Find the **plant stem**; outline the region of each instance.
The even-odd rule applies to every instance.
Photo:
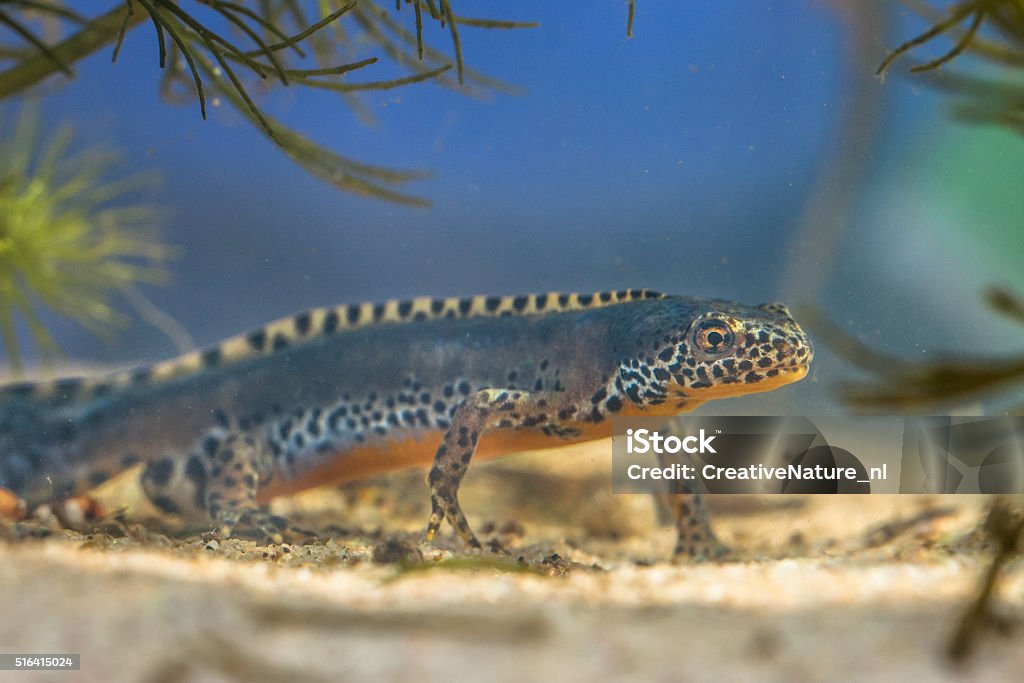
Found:
[[[129,6],[122,2],[119,6],[89,22],[85,27],[52,48],[52,52],[61,63],[69,65],[76,62],[102,47],[113,42],[117,37],[129,11]],[[0,74],[0,100],[4,99],[28,89],[53,74],[59,72],[59,67],[46,55],[39,53],[27,58]],[[137,10],[127,19],[126,30],[143,22],[148,16],[146,12]]]

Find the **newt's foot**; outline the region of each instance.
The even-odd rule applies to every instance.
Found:
[[[481,549],[482,545],[472,531],[455,496],[444,496],[443,488],[439,493],[433,494],[431,498],[432,506],[432,513],[428,522],[426,533],[426,541],[431,542],[435,539],[443,520],[447,520],[468,548]]]
[[[225,538],[236,536],[248,537],[265,544],[309,544],[319,540],[315,533],[297,527],[284,517],[273,515],[261,509],[223,511],[217,518],[220,535]]]
[[[700,562],[727,562],[737,559],[736,553],[728,546],[716,538],[713,533],[705,535],[694,533],[687,539],[679,538],[673,553],[672,562],[678,564]]]

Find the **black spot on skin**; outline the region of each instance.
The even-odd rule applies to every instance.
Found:
[[[560,294],[558,297],[558,302],[560,307],[564,307],[568,305],[570,297],[566,294]]]
[[[218,347],[210,349],[203,353],[202,360],[203,366],[207,368],[213,368],[218,366],[222,359],[222,350]]]
[[[546,307],[547,303],[547,295],[539,295],[535,297],[535,306],[538,311],[542,310]]]
[[[606,303],[610,302],[612,298],[612,292],[600,292],[599,297],[601,302]]]
[[[407,317],[410,313],[412,309],[412,302],[407,300],[405,301],[401,301],[398,305],[398,310],[399,316],[403,318]]]
[[[751,370],[753,366],[752,362],[748,360],[743,360],[738,365],[738,369],[741,371],[746,371]]]
[[[296,331],[301,335],[306,335],[309,331],[311,324],[311,316],[309,312],[304,312],[295,316],[294,320],[293,320]]]
[[[732,359],[726,359],[721,361],[722,366],[728,371],[733,372],[735,367],[735,361]]]
[[[286,348],[288,345],[288,340],[281,334],[279,333],[274,336],[273,343],[273,349],[276,351]]]
[[[521,311],[525,309],[528,303],[529,299],[527,296],[516,296],[513,300],[513,309],[517,311]]]
[[[675,355],[676,351],[673,347],[668,347],[660,352],[658,355],[658,359],[664,362],[669,362]]]
[[[534,391],[538,391],[536,392],[542,391],[544,386],[543,379],[539,378],[535,381],[534,386]]]
[[[246,338],[250,347],[257,352],[261,352],[264,350],[266,343],[266,332],[263,330],[259,330],[252,333]]]
[[[500,297],[490,296],[485,299],[485,307],[487,311],[492,312],[496,311],[499,307],[502,301]]]
[[[295,434],[294,438],[294,442],[297,448],[304,448],[306,441],[305,436],[301,432]]]
[[[128,453],[123,455],[121,459],[121,466],[125,468],[129,468],[139,463],[142,459],[137,455],[132,453]]]
[[[458,310],[463,315],[467,315],[470,311],[472,307],[473,302],[473,298],[464,298],[459,301]]]
[[[148,368],[141,368],[134,371],[131,376],[132,382],[138,384],[146,383],[150,378],[152,373],[151,369],[147,367]]]
[[[714,377],[718,378],[722,378],[724,374],[722,367],[716,364],[712,368],[712,373]]]
[[[778,375],[780,370],[776,369],[771,369],[773,370],[770,370],[765,374],[769,377],[774,377]]]
[[[660,367],[656,367],[653,371],[654,377],[658,380],[663,382],[670,380],[670,373],[666,370]]]
[[[325,316],[322,327],[322,334],[332,334],[337,330],[339,323],[339,314],[334,310],[330,310]]]
[[[361,306],[356,304],[352,304],[347,307],[347,311],[346,316],[349,324],[354,324],[358,322],[360,317],[361,310]]]
[[[769,334],[763,330],[758,333],[758,340],[762,343],[767,343],[769,340]]]
[[[576,411],[575,406],[570,406],[560,410],[557,415],[559,420],[566,421],[573,417]]]
[[[164,458],[152,463],[147,469],[145,478],[160,487],[166,486],[169,482],[173,472],[174,466],[173,460],[169,458]]]
[[[621,399],[616,396],[611,396],[606,402],[606,408],[611,412],[617,412],[622,409],[623,405]]]
[[[630,400],[635,403],[640,403],[640,398],[638,388],[636,384],[630,384],[626,389],[626,393]]]
[[[466,381],[462,381],[458,384],[457,388],[460,394],[467,396],[471,393],[471,389],[470,384]]]
[[[446,410],[446,404],[440,400],[435,400],[433,407],[434,411],[438,413],[444,413]]]
[[[690,387],[694,389],[703,389],[708,388],[712,386],[709,381],[699,381],[691,384],[690,383]]]
[[[283,441],[288,439],[291,433],[292,427],[292,419],[288,419],[281,423],[278,430],[279,438]]]
[[[162,496],[157,496],[151,500],[154,506],[166,513],[171,514],[179,514],[180,511],[176,503],[169,498]]]
[[[762,368],[766,368],[772,366],[772,359],[764,357],[758,361],[757,365]]]
[[[601,387],[591,398],[592,404],[597,404],[603,401],[607,396],[607,391],[605,387]]]
[[[744,383],[754,383],[761,380],[762,376],[755,372],[749,372],[744,378]]]
[[[338,431],[338,426],[342,418],[349,412],[342,404],[341,407],[334,409],[328,417],[327,415],[327,426],[333,431]]]
[[[431,312],[435,315],[439,315],[444,308],[446,302],[442,299],[433,299],[431,303]]]
[[[104,382],[93,387],[92,392],[93,397],[100,398],[110,394],[113,388],[111,384]],[[31,385],[25,395],[30,395],[32,391]],[[15,389],[20,390],[20,386]]]
[[[234,450],[230,448],[226,448],[219,453],[219,459],[222,463],[226,464],[233,460],[235,455]]]
[[[218,426],[226,429],[229,425],[229,419],[227,415],[223,410],[219,409],[214,409],[212,412],[213,419]]]
[[[542,372],[547,370],[549,364],[549,360],[545,358],[546,359],[543,359],[539,365],[539,368]]]
[[[222,481],[223,486],[228,488],[232,488],[238,485],[238,481],[233,477],[229,476],[225,476]]]
[[[195,455],[191,455],[187,463],[185,470],[186,477],[194,483],[197,487],[201,488],[205,487],[207,476],[206,470],[200,458]]]
[[[450,385],[446,385],[443,389],[443,395],[447,398],[453,397],[454,393],[454,388]]]
[[[69,400],[79,393],[83,385],[83,380],[79,378],[69,378],[58,380],[55,384],[55,389],[60,395],[60,400]]]
[[[589,294],[585,294],[583,295],[579,295],[578,298],[579,303],[584,307],[589,306],[593,303],[593,296]]]
[[[100,485],[109,479],[110,475],[108,472],[100,470],[92,471],[88,476],[89,487],[95,487]]]
[[[376,323],[383,319],[385,311],[385,305],[381,303],[373,305],[373,318]]]

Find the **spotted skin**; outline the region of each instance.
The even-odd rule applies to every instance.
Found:
[[[432,505],[427,535],[433,539],[445,519],[469,546],[479,545],[458,503],[457,490],[470,460],[608,436],[612,414],[668,415],[691,410],[706,401],[773,389],[804,377],[813,354],[806,336],[782,305],[744,306],[727,302],[629,290],[617,292],[408,300],[310,310],[183,357],[101,378],[14,385],[0,389],[0,485],[37,504],[76,494],[137,463],[144,464],[143,488],[155,505],[168,513],[209,518],[228,536],[243,528],[272,541],[293,529],[260,508],[269,497],[329,482],[350,480],[434,461],[428,476]],[[675,501],[679,557],[715,557],[717,546],[699,498],[685,494]]]

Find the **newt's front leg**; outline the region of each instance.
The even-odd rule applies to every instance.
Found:
[[[528,428],[544,430],[553,436],[568,437],[576,432],[559,426],[559,422],[575,416],[576,407],[568,403],[564,394],[552,392],[530,392],[495,389],[480,390],[467,398],[456,410],[449,428],[445,434],[427,478],[431,491],[432,512],[427,526],[426,539],[432,542],[445,518],[469,547],[480,549],[481,545],[472,531],[458,501],[458,488],[476,449],[480,438],[486,430],[494,428]]]

